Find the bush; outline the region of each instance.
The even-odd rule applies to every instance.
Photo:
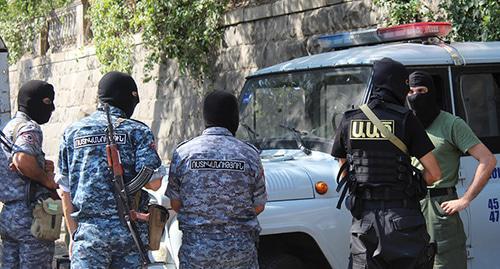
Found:
[[[387,17],[384,21],[386,25],[391,25],[416,22],[425,21],[450,21],[453,25],[453,30],[451,38],[456,41],[483,41],[500,40],[500,1],[496,0],[443,0],[439,5],[439,10],[432,11],[425,3],[427,1],[417,0],[374,0],[375,4],[383,9],[387,13]]]

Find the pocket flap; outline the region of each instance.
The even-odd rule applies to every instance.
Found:
[[[42,203],[44,211],[48,214],[53,215],[61,215],[62,213],[62,205],[61,200],[54,200],[51,198],[50,198],[43,200],[43,202]]]
[[[416,227],[423,225],[425,225],[425,221],[423,217],[424,216],[415,215],[413,216],[407,216],[397,217],[392,219],[392,222],[394,226],[394,229],[399,230],[404,230],[409,228]]]

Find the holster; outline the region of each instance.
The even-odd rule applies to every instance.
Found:
[[[160,246],[161,239],[164,231],[165,226],[169,216],[168,210],[159,205],[153,204],[148,207],[149,217],[149,250],[158,250]]]
[[[359,218],[361,217],[362,209],[361,203],[362,201],[355,196],[353,195],[348,195],[345,200],[345,204],[346,208],[350,211],[352,216],[355,218]]]
[[[415,191],[415,197],[419,200],[424,199],[427,194],[427,186],[425,181],[423,175],[422,171],[417,168],[413,166],[411,166],[412,180],[414,185]]]
[[[43,240],[53,241],[59,239],[61,233],[62,217],[63,213],[61,200],[53,200],[51,197],[46,199],[37,201],[33,210],[33,221],[31,227],[31,233],[37,238]]]

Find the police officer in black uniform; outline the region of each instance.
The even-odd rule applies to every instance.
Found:
[[[332,155],[338,159],[340,165],[347,169],[340,168],[349,195],[344,202],[353,215],[351,231],[351,251],[349,268],[425,268],[424,264],[429,257],[429,238],[418,200],[418,191],[424,185],[422,177],[418,178],[413,176],[409,155],[418,158],[424,167],[423,177],[429,186],[440,177],[440,170],[437,161],[431,152],[434,147],[425,132],[424,128],[415,116],[404,105],[405,99],[409,90],[407,69],[401,64],[389,58],[384,58],[374,63],[373,78],[373,90],[368,106],[386,128],[406,145],[408,154],[402,151],[385,136],[375,126],[359,108],[345,112],[335,137]]]

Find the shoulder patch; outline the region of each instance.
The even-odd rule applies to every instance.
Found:
[[[227,160],[207,159],[196,159],[194,160],[190,160],[189,167],[190,170],[222,170],[231,171],[244,172],[246,164],[244,161],[236,160]]]
[[[88,146],[105,145],[107,144],[107,135],[104,133],[100,134],[91,134],[93,135],[75,137],[73,140],[73,145],[75,149],[84,147]],[[114,137],[116,144],[121,145],[126,144],[127,138],[127,134],[125,133],[116,133],[115,132]]]
[[[25,143],[33,145],[38,144],[39,144],[39,142],[36,135],[33,134],[29,132],[24,132],[20,134],[19,137],[21,137]]]
[[[370,120],[359,119],[355,119],[350,121],[349,132],[349,138],[352,140],[387,140],[387,139]],[[386,127],[392,134],[394,134],[395,124],[394,120],[381,120],[382,125]]]

